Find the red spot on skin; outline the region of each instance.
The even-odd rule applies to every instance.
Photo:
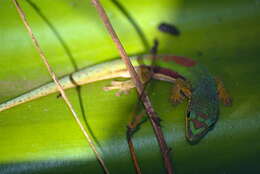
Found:
[[[184,80],[186,80],[183,76],[176,72],[170,69],[164,68],[157,66],[153,66],[152,68],[154,73],[157,73],[172,77],[172,78],[176,79],[180,78]],[[143,65],[140,66],[143,67],[150,69],[148,70],[151,70],[151,67]]]
[[[205,126],[205,124],[197,120],[193,119],[191,121],[193,122],[196,129],[200,128]]]
[[[183,65],[181,66],[191,67],[196,65],[196,61],[190,59],[185,57],[179,56],[165,56],[164,55],[163,60],[167,62],[172,61],[173,61],[178,64]]]
[[[198,115],[202,118],[206,120],[207,118],[208,120],[208,115],[205,114],[201,112],[197,112]]]
[[[163,68],[155,66],[153,68],[154,73],[158,73],[169,76],[175,79],[181,78],[181,79],[185,80],[185,78],[183,76],[176,72],[172,70],[165,68]]]

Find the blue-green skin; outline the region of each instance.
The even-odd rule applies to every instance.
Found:
[[[203,72],[200,77],[193,77],[188,79],[194,82],[190,84],[192,84],[192,95],[189,103],[188,110],[186,118],[186,136],[188,141],[192,143],[195,143],[199,141],[213,126],[216,122],[218,118],[219,110],[219,102],[217,94],[217,90],[216,83],[212,76],[208,73],[208,72],[204,67],[204,69],[200,71]],[[196,121],[201,123],[201,127],[196,128],[195,123]],[[200,72],[197,71],[197,70],[193,70],[197,73],[198,76]],[[200,66],[196,66],[198,67],[194,67],[195,69],[200,68],[202,67]],[[202,116],[205,115],[204,117]]]
[[[155,66],[160,68],[169,70],[171,72],[177,72],[191,84],[192,88],[192,95],[190,99],[186,117],[186,138],[191,143],[196,143],[204,136],[217,121],[219,109],[219,103],[217,95],[217,89],[215,80],[205,67],[197,63],[190,59],[182,57],[170,55],[158,55],[155,61]],[[119,59],[118,59],[87,67],[68,76],[61,78],[60,82],[64,89],[75,87],[77,85],[82,85],[102,80],[120,77],[126,77],[127,73],[129,79],[129,74],[126,69],[124,63]],[[49,83],[31,91],[15,98],[4,103],[0,104],[0,112],[6,110],[23,103],[45,96],[58,91],[54,81]],[[151,64],[151,56],[145,55],[141,56],[142,64],[143,64],[149,67]],[[133,66],[138,67],[140,66],[140,56],[134,56],[130,58]],[[161,74],[167,75],[162,70]]]

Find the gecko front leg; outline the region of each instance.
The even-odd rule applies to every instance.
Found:
[[[228,93],[225,87],[224,88],[224,84],[223,81],[216,77],[215,78],[215,79],[217,87],[218,96],[220,101],[222,101],[225,106],[231,106],[232,104],[232,99],[231,97]]]
[[[175,86],[173,87],[172,92],[171,98],[170,98],[173,103],[173,104],[177,104],[182,102],[185,98],[186,96],[186,98],[190,98],[191,96],[191,84],[189,82],[179,78],[175,80]]]

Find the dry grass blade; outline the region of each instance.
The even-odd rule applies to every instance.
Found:
[[[58,80],[58,79],[47,60],[45,55],[43,51],[39,45],[37,40],[33,33],[33,32],[26,18],[25,14],[17,1],[18,0],[13,0],[13,2],[29,34],[33,42],[33,44],[38,52],[48,71],[53,80],[57,86],[58,89],[61,94],[62,97],[72,113],[75,119],[81,130],[88,142],[91,148],[95,154],[102,167],[105,172],[105,173],[109,174],[109,172],[101,156],[97,150],[93,142],[81,123],[72,105],[66,95],[65,92],[62,87]]]

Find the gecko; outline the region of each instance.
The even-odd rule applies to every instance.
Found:
[[[231,105],[232,101],[225,88],[221,80],[214,78],[205,66],[189,58],[171,55],[156,55],[155,64],[152,64],[152,56],[148,54],[148,55],[135,56],[129,57],[138,74],[143,84],[147,82],[150,71],[153,70],[152,77],[154,79],[170,82],[174,84],[171,93],[170,99],[174,105],[182,102],[186,97],[188,100],[188,105],[186,114],[185,129],[186,140],[192,144],[197,142],[206,135],[209,130],[214,126],[218,119],[219,111],[219,101],[222,101],[226,106]],[[123,93],[127,93],[135,86],[131,79],[129,81],[130,76],[122,60],[116,59],[88,67],[64,77],[59,80],[63,88],[66,89],[103,80],[118,78],[127,78],[128,80],[124,81],[112,81],[110,86],[103,87],[105,91],[118,90],[116,94],[118,96]],[[29,101],[57,92],[58,90],[54,82],[50,82],[29,92],[10,100],[0,104],[0,112]],[[142,60],[142,64],[140,64],[140,60]]]

